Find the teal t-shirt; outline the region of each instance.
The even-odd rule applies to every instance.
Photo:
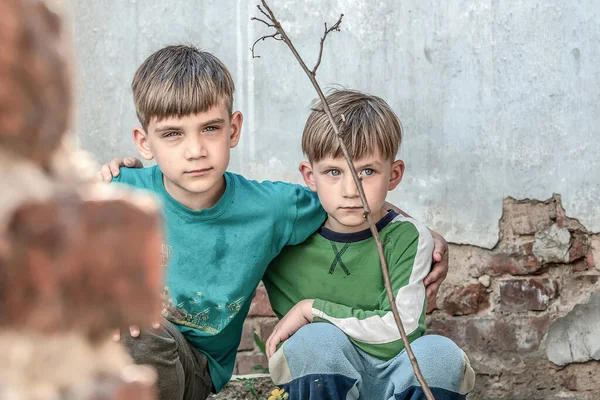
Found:
[[[114,181],[154,192],[161,203],[165,220],[166,241],[162,246],[163,264],[166,268],[165,281],[165,295],[172,307],[165,317],[175,325],[192,345],[208,357],[210,374],[217,392],[221,390],[232,374],[243,325],[255,290],[268,265],[280,252],[284,246],[303,242],[324,223],[325,215],[316,195],[307,188],[289,183],[252,181],[233,173],[225,172],[226,188],[221,199],[211,208],[195,211],[184,206],[171,197],[165,189],[161,170],[156,166],[143,169],[122,168],[119,176]]]

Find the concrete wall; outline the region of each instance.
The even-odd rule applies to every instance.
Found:
[[[590,230],[600,232],[600,161],[599,154],[600,86],[595,73],[600,65],[600,0],[577,1],[547,0],[416,1],[280,0],[271,2],[302,55],[312,64],[318,52],[318,41],[325,21],[334,22],[342,11],[345,15],[341,32],[329,37],[318,79],[323,85],[338,84],[371,92],[386,99],[404,122],[405,140],[400,156],[408,163],[404,180],[390,200],[446,236],[449,241],[492,247],[498,241],[498,225],[504,196],[545,199],[560,192],[567,213],[581,221]],[[189,42],[215,53],[229,66],[237,84],[236,107],[245,114],[243,138],[233,153],[231,169],[252,178],[300,181],[295,167],[301,161],[300,136],[310,101],[317,96],[283,43],[268,41],[257,46],[261,59],[251,60],[249,48],[254,40],[267,32],[261,25],[249,21],[256,14],[255,1],[235,0],[109,0],[101,1],[70,0],[78,66],[78,105],[76,131],[80,145],[104,162],[115,156],[136,154],[129,133],[136,120],[129,86],[136,67],[152,52],[167,44]]]

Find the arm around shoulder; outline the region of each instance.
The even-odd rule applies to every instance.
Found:
[[[326,215],[320,203],[317,193],[312,191],[308,188],[300,185],[293,185],[295,188],[295,216],[289,239],[287,245],[295,245],[303,242],[321,226],[325,220]]]

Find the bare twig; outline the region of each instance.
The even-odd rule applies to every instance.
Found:
[[[267,26],[270,27],[274,27],[274,25],[267,22],[262,19],[256,17],[252,17],[251,20],[253,20],[261,22]]]
[[[280,37],[279,31],[275,33],[270,35],[266,35],[261,37],[255,41],[250,49],[251,50],[252,58],[261,58],[260,56],[256,56],[254,52],[255,51],[255,47],[257,43],[264,40],[268,38],[274,38],[272,39],[283,41],[284,39]]]
[[[270,20],[271,18],[270,12],[268,13],[263,10],[260,5],[257,5],[257,9],[268,19]],[[264,8],[269,8],[266,6],[267,5],[263,3],[263,5],[266,7]]]
[[[348,164],[354,181],[358,189],[359,194],[364,210],[364,214],[368,222],[378,250],[386,290],[394,318],[417,379],[419,382],[425,395],[428,400],[435,400],[421,372],[409,342],[398,311],[395,300],[389,275],[389,272],[381,240],[371,213],[362,184],[361,180],[356,171],[342,137],[340,131],[327,102],[325,96],[316,79],[316,71],[320,63],[324,42],[329,32],[339,29],[343,15],[343,13],[337,23],[328,29],[325,24],[325,34],[321,39],[318,61],[313,70],[309,69],[271,9],[267,4],[265,0],[261,0],[265,10],[258,6],[259,10],[267,17],[267,21],[274,27],[281,38],[287,45],[308,77],[317,92],[329,121],[338,139],[339,144],[343,154]]]
[[[341,14],[338,20],[332,27],[328,29],[327,27],[327,23],[324,23],[324,34],[322,38],[321,36],[320,43],[320,48],[318,58],[316,63],[314,67],[311,72],[314,76],[321,62],[322,55],[324,46],[324,43],[326,39],[328,34],[333,31],[340,31],[339,27],[342,21],[344,14]]]

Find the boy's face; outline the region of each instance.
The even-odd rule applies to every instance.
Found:
[[[360,231],[369,228],[367,220],[363,216],[364,211],[357,187],[351,175],[349,167],[344,157],[336,158],[328,157],[318,161],[310,163],[304,162],[300,164],[300,170],[306,183],[310,189],[317,192],[322,205],[328,215],[328,219],[325,224],[326,227],[340,233],[347,233]],[[353,161],[356,171],[362,179],[363,188],[374,220],[378,221],[386,212],[383,208],[388,191],[393,190],[401,181],[404,170],[404,163],[400,160],[394,161],[382,159],[379,150],[376,153],[358,160]]]
[[[230,116],[226,106],[223,102],[219,105],[211,107],[208,111],[177,118],[173,117],[158,121],[154,117],[150,122],[146,133],[142,128],[134,128],[133,135],[139,151],[144,158],[149,160],[155,158],[164,176],[165,187],[174,198],[188,207],[195,208],[209,207],[215,204],[197,204],[193,199],[215,197],[219,198],[224,188],[224,175],[230,159],[230,149],[236,146],[239,140],[242,122],[242,115],[239,111]]]

